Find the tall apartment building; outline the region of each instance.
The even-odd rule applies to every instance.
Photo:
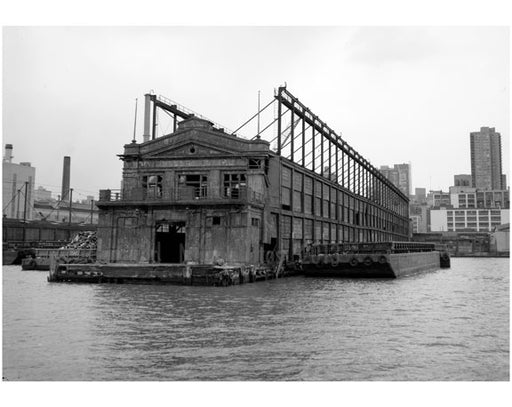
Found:
[[[502,173],[502,168],[501,135],[495,131],[495,128],[481,127],[480,132],[470,132],[470,138],[471,160],[471,172],[473,185],[472,186],[480,190],[501,190],[506,189],[506,185],[502,184],[506,181]]]
[[[393,168],[386,165],[379,168],[380,172],[407,196],[411,196],[411,169],[410,164],[402,163],[404,164],[394,164]]]
[[[33,210],[34,200],[35,168],[28,162],[12,163],[13,156],[12,155],[13,148],[12,144],[5,144],[5,154],[3,160],[3,192],[2,196],[3,204],[3,216],[8,218],[31,219]]]

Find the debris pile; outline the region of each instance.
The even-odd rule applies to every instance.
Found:
[[[95,231],[85,231],[77,233],[69,243],[60,249],[86,249],[97,250],[97,237]]]

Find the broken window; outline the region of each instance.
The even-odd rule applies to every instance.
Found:
[[[261,167],[261,159],[249,159],[249,169],[260,169]]]
[[[162,185],[163,177],[159,175],[150,175],[148,176],[143,176],[142,182],[142,186],[145,193],[146,198],[162,198]]]
[[[237,173],[233,174],[224,174],[224,181],[223,188],[224,192],[223,193],[224,197],[228,197],[234,199],[241,199],[242,195],[246,190],[246,175],[243,173]]]
[[[197,198],[207,197],[207,176],[199,174],[183,174],[179,176],[179,188],[181,197],[194,198],[199,199]]]

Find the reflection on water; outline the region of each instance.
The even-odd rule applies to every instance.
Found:
[[[3,266],[3,376],[10,380],[373,380],[509,380],[509,259],[452,259],[452,268],[396,280],[320,279],[297,277],[223,288],[137,285],[94,285],[47,283],[45,272],[22,271],[16,266]]]

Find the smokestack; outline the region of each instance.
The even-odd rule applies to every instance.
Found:
[[[150,137],[150,126],[151,104],[151,95],[149,94],[145,94],[145,106],[144,121],[144,125],[143,142],[145,142],[149,141]]]
[[[63,165],[62,189],[61,193],[61,197],[62,201],[66,201],[69,199],[70,181],[70,157],[68,156],[64,156]]]
[[[5,147],[5,152],[4,161],[11,163],[13,158],[12,153],[13,148],[12,144],[6,144]]]

